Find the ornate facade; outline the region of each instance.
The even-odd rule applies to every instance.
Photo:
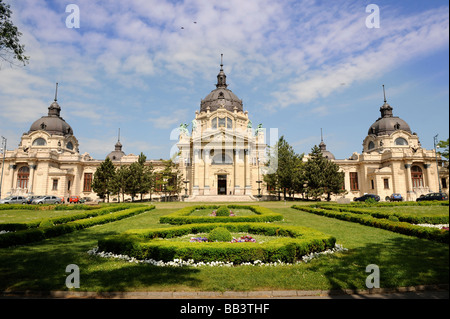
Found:
[[[201,101],[200,110],[196,111],[190,133],[187,125],[181,125],[178,144],[179,154],[179,166],[186,188],[180,195],[187,195],[192,200],[221,200],[254,200],[260,195],[268,195],[267,188],[263,183],[262,170],[266,161],[265,131],[261,125],[254,128],[247,111],[244,111],[243,103],[228,87],[222,63],[217,79],[216,88]],[[367,193],[378,194],[382,200],[394,193],[399,193],[407,200],[414,200],[422,194],[441,190],[448,193],[448,168],[442,166],[440,158],[434,151],[422,148],[419,138],[404,120],[393,115],[393,109],[386,101],[380,109],[381,116],[369,128],[367,136],[363,139],[363,150],[361,154],[355,152],[349,159],[335,159],[322,140],[319,146],[324,156],[337,163],[345,174],[346,195],[337,197],[349,200]],[[62,117],[56,94],[55,99],[48,109],[48,114],[35,121],[22,137],[19,147],[0,154],[4,165],[0,166],[2,174],[1,198],[11,195],[53,195],[64,198],[76,196],[98,199],[91,186],[96,170],[103,160],[95,160],[88,153],[80,154],[78,141],[71,127]],[[107,155],[117,166],[130,164],[137,161],[138,156],[131,154],[127,155],[123,152],[119,137],[114,150]],[[163,168],[162,161],[149,161],[157,171]]]
[[[228,87],[222,63],[217,79],[216,88],[201,101],[200,112],[196,111],[192,126],[191,135],[184,126],[180,131],[178,147],[180,151],[180,168],[183,173],[192,200],[199,199],[203,196],[229,195],[238,196],[247,196],[247,200],[252,200],[254,196],[262,195],[261,180],[261,166],[265,164],[266,148],[263,128],[261,124],[254,130],[247,111],[243,110],[243,103]]]

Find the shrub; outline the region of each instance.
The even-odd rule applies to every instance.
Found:
[[[227,206],[220,206],[216,211],[216,216],[219,217],[228,217],[230,215],[229,210]]]
[[[220,227],[218,227],[211,231],[208,236],[208,241],[213,242],[229,242],[232,240],[232,236],[230,232],[226,228]]]
[[[110,213],[90,218],[68,222],[64,224],[35,228],[8,233],[0,235],[0,248],[26,244],[58,236],[97,225],[99,225],[119,220],[139,214],[153,209],[156,207],[152,205],[153,206],[136,206],[135,208],[123,209],[120,211],[115,211],[116,207],[110,206],[111,211]],[[53,222],[50,218],[48,222]]]
[[[39,225],[39,227],[47,227],[54,226],[52,222],[48,219],[45,219],[41,221]]]
[[[400,221],[399,220],[399,218],[398,217],[394,215],[390,215],[388,218],[388,220],[396,222]]]
[[[229,219],[229,214],[227,211],[227,217],[194,216],[190,216],[191,213],[198,209],[217,209],[221,207],[213,205],[208,206],[204,205],[199,206],[194,206],[186,207],[167,215],[160,217],[160,223],[177,225],[199,223],[211,223],[224,222],[228,223],[243,222],[271,222],[283,220],[283,215],[274,212],[267,208],[259,206],[237,205],[228,205],[227,209],[248,209],[256,214],[252,216],[237,216]]]

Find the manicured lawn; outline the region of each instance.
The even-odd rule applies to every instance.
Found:
[[[65,270],[67,265],[76,263],[80,268],[80,291],[221,291],[234,290],[238,291],[290,289],[305,290],[345,289],[350,288],[365,289],[365,280],[368,275],[365,271],[366,265],[375,264],[380,267],[380,287],[394,287],[415,285],[449,283],[449,245],[416,238],[358,224],[311,214],[290,208],[290,203],[278,202],[256,203],[284,216],[284,220],[276,223],[283,225],[294,225],[310,227],[335,237],[338,243],[349,249],[347,252],[321,257],[310,262],[292,266],[266,267],[243,266],[228,268],[160,268],[153,266],[97,257],[88,255],[87,251],[96,246],[99,239],[131,229],[173,227],[159,223],[159,218],[183,207],[196,205],[191,203],[156,203],[156,209],[133,217],[107,224],[97,226],[25,246],[0,249],[0,291],[11,290],[15,291],[32,290],[40,291],[53,290],[67,290],[65,283],[66,275]]]
[[[0,223],[20,223],[43,219],[50,218],[65,216],[83,212],[80,210],[0,210]]]

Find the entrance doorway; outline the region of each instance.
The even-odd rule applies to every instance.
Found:
[[[218,188],[218,195],[226,195],[227,193],[227,175],[218,175],[218,184],[217,182]]]

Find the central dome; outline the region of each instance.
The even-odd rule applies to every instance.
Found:
[[[219,73],[217,77],[218,81],[216,85],[216,89],[206,96],[201,102],[201,112],[207,112],[209,107],[209,112],[213,112],[221,108],[224,108],[232,113],[235,109],[239,112],[243,112],[243,103],[232,91],[227,88],[228,86],[226,82],[226,76],[223,69],[223,64],[221,64],[221,68]]]

